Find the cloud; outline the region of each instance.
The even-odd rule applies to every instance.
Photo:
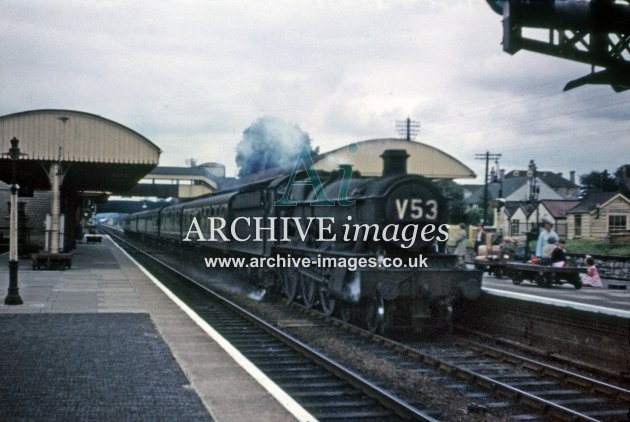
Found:
[[[0,19],[3,41],[3,66],[0,72],[0,115],[38,108],[78,109],[115,120],[149,137],[163,149],[162,165],[182,165],[185,159],[198,154],[198,161],[222,161],[234,175],[236,146],[245,128],[262,116],[272,115],[299,125],[323,151],[362,139],[397,136],[395,122],[409,117],[422,123],[419,140],[444,150],[482,174],[484,165],[474,159],[474,154],[489,151],[503,154],[504,165],[524,166],[532,157],[559,171],[595,165],[611,169],[620,166],[618,151],[627,143],[629,93],[614,94],[608,86],[585,87],[563,94],[563,84],[590,71],[585,65],[523,51],[511,56],[501,51],[501,19],[482,0],[445,1],[405,1],[273,2],[190,0],[178,2],[69,1],[42,2],[28,1],[5,1]]]

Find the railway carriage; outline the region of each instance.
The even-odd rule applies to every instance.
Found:
[[[159,237],[160,235],[159,211],[153,210],[148,210],[132,214],[126,217],[124,224],[124,232],[136,233],[144,237]]]

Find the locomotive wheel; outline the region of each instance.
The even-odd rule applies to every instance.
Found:
[[[385,310],[384,305],[384,301],[380,295],[368,297],[365,308],[365,317],[366,327],[369,332],[379,334],[383,334],[383,326]]]
[[[317,303],[318,295],[317,282],[306,276],[299,274],[300,281],[303,301],[306,308],[309,309],[313,307]]]
[[[323,313],[327,316],[331,316],[335,310],[336,300],[334,297],[330,296],[326,288],[321,288],[319,291],[320,301]]]
[[[298,291],[299,284],[299,273],[294,270],[290,270],[286,269],[288,270],[283,271],[283,291],[287,299],[287,303],[291,303],[296,299]]]

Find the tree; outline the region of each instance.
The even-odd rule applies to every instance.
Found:
[[[311,140],[308,134],[300,129],[297,125],[293,125],[271,116],[266,116],[260,118],[249,126],[243,133],[243,137],[237,146],[236,163],[239,169],[238,177],[242,177],[268,169],[280,167],[292,167],[304,144],[313,152],[311,145]]]
[[[492,226],[494,223],[494,212],[488,212],[488,221],[484,221],[483,216],[484,218],[484,212],[483,208],[477,207],[467,208],[465,215],[467,224],[472,225],[478,225],[481,221],[484,226]]]
[[[607,170],[601,172],[597,171],[592,171],[588,174],[580,176],[580,190],[582,197],[586,197],[595,192],[614,192],[620,190],[620,184],[618,179],[610,175]]]
[[[619,183],[620,189],[624,195],[629,196],[630,194],[630,164],[626,164],[621,166],[616,170],[615,175]]]
[[[460,223],[466,220],[466,208],[464,204],[464,192],[461,186],[451,180],[443,179],[436,183],[447,202],[449,211],[448,222],[451,224],[455,224]]]

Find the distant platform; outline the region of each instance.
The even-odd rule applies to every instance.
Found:
[[[617,316],[630,319],[630,282],[626,281],[603,279],[604,287],[589,287],[585,286],[577,290],[572,285],[555,285],[549,288],[542,288],[533,283],[526,281],[519,285],[514,285],[510,279],[506,278],[499,279],[485,274],[483,280],[483,288],[486,293],[496,295],[557,306],[568,307],[585,311]],[[608,289],[609,283],[615,286],[622,285],[627,285],[627,289]]]

